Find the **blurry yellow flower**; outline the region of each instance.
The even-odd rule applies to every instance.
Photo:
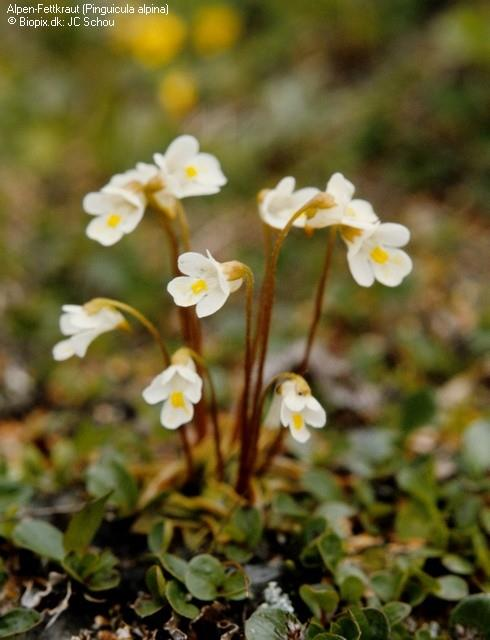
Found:
[[[194,44],[198,52],[204,55],[218,53],[226,50],[232,47],[240,37],[242,30],[242,17],[236,10],[229,6],[221,4],[214,4],[203,8],[198,11],[195,18],[193,36]]]
[[[121,23],[118,32],[114,34],[115,43],[125,49],[130,51],[134,57],[147,66],[154,67],[170,62],[182,49],[187,33],[187,27],[182,18],[175,14],[163,15],[157,14],[155,15],[133,15],[125,21]]]
[[[158,99],[163,108],[173,117],[183,117],[193,109],[198,100],[198,90],[194,75],[190,72],[175,70],[168,73],[161,81],[158,88]]]

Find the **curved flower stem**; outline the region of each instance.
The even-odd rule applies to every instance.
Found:
[[[222,481],[224,477],[224,463],[221,444],[221,438],[219,424],[218,408],[216,390],[208,367],[202,356],[190,348],[184,348],[200,367],[201,371],[203,371],[207,381],[210,395],[210,405],[212,428],[216,462],[216,473],[218,481]]]
[[[237,487],[242,487],[245,482],[247,471],[248,454],[250,445],[250,434],[248,421],[249,413],[249,401],[252,371],[254,356],[254,345],[252,332],[253,314],[254,278],[252,271],[246,266],[244,274],[246,289],[246,313],[245,346],[244,381],[239,410],[238,421],[241,445],[240,450],[240,460]]]
[[[299,373],[303,373],[307,370],[313,344],[321,317],[326,285],[331,268],[332,258],[336,240],[337,230],[337,226],[332,226],[328,235],[327,245],[325,255],[323,266],[316,292],[314,309],[304,354],[302,361],[298,369]]]
[[[87,303],[90,305],[99,306],[110,306],[130,315],[140,322],[153,337],[161,350],[165,366],[169,366],[170,362],[170,356],[161,336],[156,326],[145,316],[135,308],[125,303],[109,298],[96,298]]]
[[[186,429],[187,425],[182,425],[178,430],[180,434],[181,439],[182,447],[186,461],[187,473],[187,480],[190,480],[194,474],[194,466],[191,447],[189,441],[188,435]]]

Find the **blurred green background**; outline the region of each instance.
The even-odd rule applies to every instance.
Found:
[[[175,315],[163,286],[169,278],[167,248],[151,216],[113,248],[104,248],[84,236],[88,217],[80,207],[84,193],[100,188],[114,174],[152,157],[180,133],[196,134],[204,150],[217,154],[230,181],[220,195],[186,200],[197,250],[209,249],[220,259],[242,258],[261,276],[261,232],[256,209],[256,193],[286,175],[295,175],[299,184],[323,187],[332,172],[341,171],[357,185],[357,194],[372,201],[381,219],[402,222],[411,228],[414,272],[398,290],[358,288],[348,272],[343,247],[337,252],[319,344],[330,357],[318,362],[320,392],[337,423],[355,424],[377,420],[403,426],[410,402],[423,410],[414,425],[437,422],[459,432],[488,409],[485,401],[490,369],[484,354],[490,342],[488,293],[490,124],[490,9],[486,2],[406,0],[170,0],[170,16],[117,17],[115,28],[22,30],[2,23],[0,70],[0,111],[2,119],[0,245],[0,328],[1,412],[4,418],[19,418],[53,406],[92,408],[96,398],[127,402],[124,416],[131,416],[135,405],[153,421],[157,418],[140,404],[141,386],[160,366],[152,345],[138,332],[132,337],[106,336],[91,347],[88,358],[55,365],[49,351],[59,338],[58,319],[62,303],[82,303],[97,295],[115,296],[139,307],[158,322],[167,336],[177,344]],[[273,354],[285,350],[304,334],[325,239],[323,232],[310,239],[296,233],[288,241],[280,266],[281,278],[274,324]],[[239,363],[243,331],[242,298],[238,295],[221,313],[205,322],[207,354],[214,364],[223,401],[229,399],[234,377],[227,378],[224,366]],[[434,413],[434,406],[452,408],[447,416]]]

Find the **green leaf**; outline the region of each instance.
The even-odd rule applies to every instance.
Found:
[[[220,593],[219,595],[225,599],[235,601],[242,600],[248,597],[248,582],[247,577],[243,569],[239,570],[237,568],[227,573],[221,587]]]
[[[446,554],[442,559],[442,563],[444,567],[453,573],[465,575],[472,574],[474,569],[472,564],[467,560],[458,555],[452,554]]]
[[[339,636],[339,635],[328,632],[324,632],[314,637],[314,640],[345,640],[347,639],[343,637],[345,636]]]
[[[325,584],[319,584],[311,585],[305,584],[300,587],[299,592],[301,598],[310,609],[314,617],[321,619],[322,614],[330,615],[334,613],[337,607],[339,600],[339,596],[332,586]]]
[[[402,428],[406,431],[410,431],[429,422],[432,418],[436,410],[436,406],[433,391],[427,388],[423,388],[408,396],[403,403],[402,407],[401,424]]]
[[[317,468],[312,468],[304,473],[302,480],[303,488],[320,501],[337,501],[342,499],[342,493],[338,483],[334,475],[323,469]]]
[[[166,605],[160,600],[156,601],[151,598],[147,596],[143,596],[138,598],[134,604],[130,606],[136,613],[140,618],[145,618],[153,615],[162,609]]]
[[[18,634],[25,633],[39,624],[42,620],[42,615],[35,610],[22,608],[15,608],[0,617],[0,638],[9,638]]]
[[[95,497],[99,498],[112,492],[110,500],[126,514],[131,513],[136,505],[138,494],[138,489],[134,479],[117,459],[108,456],[102,458],[88,468],[86,475],[87,487],[88,492]]]
[[[365,589],[365,585],[362,579],[354,575],[350,575],[343,579],[340,583],[340,591],[342,599],[350,603],[357,603],[362,597]]]
[[[450,623],[452,630],[459,624],[469,632],[480,633],[485,640],[490,640],[490,594],[475,594],[464,598],[453,610],[450,617]]]
[[[168,601],[173,610],[178,614],[186,618],[193,619],[197,617],[199,613],[199,609],[194,605],[188,601],[188,595],[177,581],[172,580],[167,583],[165,591],[165,594]]]
[[[471,534],[471,538],[477,562],[486,575],[486,576],[490,578],[490,554],[486,538],[479,528],[475,527]]]
[[[342,636],[347,640],[360,640],[361,636],[361,631],[359,626],[355,620],[347,617],[343,617],[331,624],[331,632]]]
[[[347,537],[350,533],[351,526],[350,525],[349,519],[356,514],[357,510],[351,505],[344,502],[330,501],[319,505],[315,512],[315,516],[321,516],[327,521],[329,530],[330,529],[341,538]]]
[[[90,590],[97,591],[103,591],[111,589],[119,585],[120,579],[120,574],[115,568],[117,564],[118,560],[109,550],[106,550],[98,554],[87,553],[83,554],[71,553],[64,558],[62,565],[69,574],[76,580],[87,586]]]
[[[32,497],[33,491],[32,487],[30,487],[22,483],[4,478],[0,478],[0,514],[4,514],[9,510],[15,509],[29,502],[30,498]]]
[[[152,597],[156,602],[160,601],[165,598],[165,593],[166,581],[163,575],[161,568],[157,565],[152,565],[147,571],[145,575],[145,581],[149,591]]]
[[[436,579],[437,585],[433,592],[434,595],[440,599],[452,601],[458,601],[464,598],[468,595],[468,586],[465,580],[460,577],[452,575],[446,575],[448,576],[443,576]]]
[[[14,529],[12,535],[13,542],[18,546],[25,548],[41,556],[61,562],[65,554],[63,543],[63,536],[60,530],[48,523],[41,520],[30,519],[21,521]]]
[[[186,561],[172,554],[168,553],[164,553],[159,556],[159,559],[164,569],[171,575],[182,583],[185,583],[185,577],[188,565]]]
[[[218,596],[218,592],[225,579],[225,571],[223,566],[217,559],[210,555],[206,554],[202,554],[194,557],[188,564],[185,576],[185,583],[187,588],[192,595],[197,598],[204,601],[209,601],[213,600]]]
[[[419,500],[424,504],[435,500],[436,496],[437,488],[435,480],[433,460],[429,459],[422,459],[417,461],[413,464],[402,468],[397,475],[397,482],[400,488],[409,494]]]
[[[350,614],[357,623],[361,631],[361,636],[362,640],[389,640],[390,629],[387,617],[385,615],[382,611],[372,608],[361,609],[354,607],[350,610]]]
[[[308,626],[305,632],[304,640],[313,640],[320,634],[324,632],[324,627],[314,620],[312,620]]]
[[[389,623],[392,627],[401,622],[409,616],[411,612],[412,608],[409,604],[402,602],[389,602],[383,606],[383,611]]]
[[[234,542],[244,545],[248,548],[255,549],[261,539],[263,530],[262,520],[260,512],[256,509],[252,507],[243,507],[236,510],[225,528],[225,532],[229,535]]]
[[[299,633],[301,625],[295,616],[282,610],[270,608],[263,608],[255,611],[245,624],[245,634],[246,640],[284,640],[291,637],[291,630],[297,628]]]
[[[157,555],[165,553],[169,547],[173,534],[173,523],[169,520],[161,520],[155,524],[148,535],[148,546],[151,552]]]
[[[291,495],[284,493],[277,493],[273,499],[273,509],[278,515],[301,519],[307,516],[306,510],[297,503]]]
[[[463,434],[462,445],[462,456],[465,463],[470,472],[477,474],[483,474],[490,469],[490,422],[485,420],[477,420],[470,425]]]
[[[318,549],[325,565],[331,572],[334,572],[337,565],[343,556],[342,542],[339,536],[332,532],[327,531],[318,538],[317,543]]]
[[[84,551],[91,542],[103,519],[105,510],[105,505],[110,495],[108,494],[88,503],[77,513],[70,520],[67,530],[64,535],[63,541],[65,552],[75,551],[80,552]]]
[[[400,595],[405,579],[405,574],[398,570],[395,569],[391,571],[380,571],[373,573],[370,579],[371,585],[376,594],[383,602],[387,602],[391,600],[396,600]]]

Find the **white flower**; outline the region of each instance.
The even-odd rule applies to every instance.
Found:
[[[191,196],[208,195],[218,193],[227,181],[216,158],[208,153],[199,153],[199,142],[193,136],[185,135],[177,138],[169,145],[165,154],[158,153],[154,155],[154,160],[159,169],[165,187],[165,191],[179,199]]]
[[[182,425],[191,421],[194,414],[194,405],[201,399],[202,391],[202,379],[197,373],[193,360],[188,356],[184,358],[180,356],[174,363],[153,379],[149,386],[143,392],[143,398],[150,404],[164,403],[160,415],[161,424],[168,429],[176,429]]]
[[[89,224],[86,231],[88,237],[97,241],[106,246],[112,245],[119,241],[124,235],[133,231],[142,219],[146,205],[146,199],[143,194],[129,189],[123,189],[119,187],[108,185],[98,192],[90,193],[85,196],[83,203],[84,210],[95,217]]]
[[[296,178],[290,177],[284,177],[277,185],[274,189],[266,190],[259,204],[259,212],[262,219],[268,225],[277,229],[283,229],[293,214],[301,208],[319,192],[317,188],[308,187],[295,191]]]
[[[370,287],[377,280],[384,285],[392,287],[398,286],[402,281],[412,270],[412,259],[400,248],[406,245],[410,238],[410,232],[404,225],[392,223],[384,223],[379,225],[360,242],[352,245],[349,249],[347,254],[348,262],[352,275],[358,284],[365,287]]]
[[[60,327],[61,333],[70,338],[58,342],[53,349],[53,358],[59,361],[67,359],[74,355],[84,357],[88,347],[94,339],[101,334],[117,328],[126,326],[126,322],[121,313],[109,307],[105,307],[94,313],[89,313],[84,306],[74,305],[63,305],[60,320]]]
[[[308,385],[300,376],[292,380],[287,380],[277,387],[267,416],[264,424],[269,427],[277,427],[280,423],[285,427],[289,427],[292,437],[299,442],[304,443],[311,437],[307,427],[322,428],[326,423],[326,412],[320,404],[312,395]]]
[[[139,162],[136,167],[119,174],[114,175],[110,180],[109,185],[125,189],[128,188],[135,190],[144,189],[151,180],[157,176],[158,170],[155,165],[147,163]]]
[[[294,225],[300,227],[321,228],[333,225],[363,230],[368,229],[378,223],[378,218],[369,202],[361,199],[353,199],[355,188],[353,184],[340,173],[334,173],[327,184],[325,193],[335,201],[334,206],[325,209],[319,208],[310,215],[300,216]]]
[[[213,314],[223,306],[231,293],[236,291],[242,284],[242,278],[229,280],[226,274],[226,263],[217,263],[208,250],[207,257],[195,252],[188,252],[181,255],[178,260],[178,269],[185,275],[176,277],[168,284],[167,289],[178,306],[185,307],[196,305],[197,316],[201,318]]]

